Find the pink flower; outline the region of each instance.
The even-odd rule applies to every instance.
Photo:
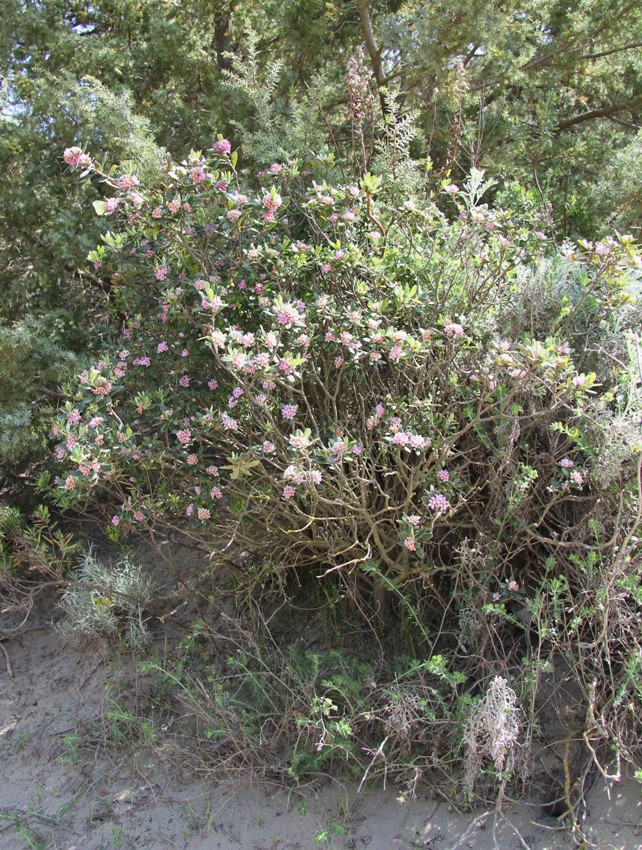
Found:
[[[570,468],[574,466],[574,461],[568,458],[563,458],[563,459],[559,461],[558,465],[563,468]]]
[[[201,166],[196,166],[189,171],[189,177],[192,182],[196,184],[202,183],[206,178],[206,174],[205,169]]]
[[[70,425],[74,426],[80,423],[82,417],[77,408],[73,408],[71,412],[67,415],[67,420]]]
[[[282,478],[286,481],[293,481],[300,482],[303,478],[301,471],[297,469],[294,465],[290,465],[284,470]]]
[[[449,471],[447,470],[439,470],[437,474],[438,479],[443,482],[448,482],[450,477]]]
[[[272,454],[276,452],[276,448],[275,444],[270,441],[264,441],[262,445],[262,450],[264,454]]]
[[[449,194],[452,195],[456,194],[459,192],[459,188],[456,184],[452,183],[445,187],[444,191]]]
[[[289,500],[295,496],[296,492],[296,488],[288,484],[282,491],[282,498],[285,500]]]
[[[338,369],[344,364],[345,360],[346,359],[342,356],[337,356],[334,361],[334,366]]]
[[[416,552],[416,543],[415,539],[411,537],[407,537],[404,541],[404,545],[407,550],[411,552]]]
[[[118,198],[110,197],[105,200],[104,205],[104,210],[105,214],[111,214],[116,211],[120,202]]]
[[[584,483],[584,478],[581,472],[576,470],[571,473],[571,479],[574,484],[581,488]]]
[[[157,219],[162,217],[162,209],[158,206],[153,209],[151,214],[153,218]]]
[[[168,351],[168,345],[166,341],[163,341],[158,344],[156,349],[157,353],[162,353]]]
[[[421,521],[421,517],[418,515],[411,515],[407,517],[407,519],[408,523],[413,526],[417,526],[420,525]]]
[[[189,465],[195,466],[198,462],[198,458],[196,454],[190,454],[187,459],[188,466]]]
[[[211,516],[209,509],[200,507],[197,511],[197,515],[198,519],[202,521],[209,520]]]
[[[289,304],[285,304],[277,314],[277,321],[279,325],[288,326],[301,321],[302,318],[297,309]]]
[[[262,206],[270,213],[274,213],[282,204],[282,199],[280,195],[276,193],[272,193],[264,195],[262,199]]]
[[[91,166],[91,158],[83,152],[81,148],[75,146],[70,148],[65,149],[63,156],[64,161],[71,167],[75,168],[80,167],[85,168]]]
[[[231,151],[231,143],[226,139],[219,139],[214,143],[213,148],[214,153],[219,154],[229,154]]]
[[[193,513],[194,509],[194,508],[193,504],[189,504],[186,509],[186,516],[191,517]]]
[[[214,465],[211,465],[207,467],[206,472],[210,475],[214,477],[217,477],[219,473],[218,467]]]
[[[333,460],[338,460],[344,454],[348,451],[348,447],[347,443],[343,440],[336,440],[330,448],[333,455]]]
[[[221,500],[222,498],[222,494],[221,490],[217,487],[213,487],[210,492],[210,497],[215,500]]]
[[[226,413],[221,413],[221,419],[223,426],[225,430],[230,430],[235,431],[238,427],[237,421]]]
[[[232,209],[227,212],[226,216],[228,220],[232,223],[236,223],[240,219],[242,215],[241,211],[236,209]]]
[[[392,444],[395,445],[406,446],[409,442],[409,437],[407,433],[402,431],[397,431],[394,435],[392,439]]]
[[[117,184],[119,188],[123,191],[130,191],[136,188],[139,184],[138,178],[134,175],[128,174],[124,174],[118,179]]]
[[[288,404],[281,407],[281,414],[283,418],[287,420],[291,420],[295,418],[298,409],[297,405]]]
[[[450,508],[449,503],[445,496],[441,494],[435,494],[429,499],[428,506],[430,510],[440,513],[444,513]]]
[[[142,522],[145,518],[143,513],[140,511],[135,511],[133,514],[133,519],[138,522]]]
[[[100,386],[95,386],[92,390],[94,394],[100,396],[104,397],[104,396],[108,395],[111,390],[112,386],[110,382],[106,381]]]
[[[238,351],[234,351],[230,357],[230,361],[234,369],[247,369],[249,361],[248,355],[243,352]],[[286,363],[288,362],[284,361]]]
[[[447,337],[451,338],[454,336],[464,335],[463,325],[451,322],[446,322],[444,325],[444,331]]]
[[[210,341],[212,345],[216,350],[224,346],[226,341],[226,337],[224,333],[218,329],[214,329],[210,335]]]
[[[65,480],[65,488],[69,491],[75,490],[76,485],[76,478],[70,474]]]
[[[111,522],[113,526],[117,526],[120,524],[120,520],[118,516],[116,515],[115,515],[111,518]]]
[[[400,345],[396,345],[389,351],[389,359],[394,362],[400,361],[402,354],[402,349]]]
[[[184,374],[179,378],[179,385],[185,388],[189,387],[190,383],[190,379],[188,375]]]
[[[191,433],[189,429],[182,429],[177,432],[177,438],[179,442],[183,445],[187,445],[191,440]]]
[[[156,268],[154,272],[154,276],[155,276],[157,280],[162,281],[166,279],[169,270],[167,266],[161,266]]]

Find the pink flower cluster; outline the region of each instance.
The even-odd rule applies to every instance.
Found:
[[[451,338],[455,336],[460,336],[464,334],[464,329],[462,325],[451,321],[447,321],[444,325],[444,332],[447,337]]]
[[[139,184],[139,180],[135,175],[125,174],[120,177],[117,182],[118,188],[124,191],[130,191],[136,188]]]
[[[277,312],[277,321],[279,325],[288,327],[293,324],[299,323],[303,320],[303,316],[295,306],[291,304],[283,304]]]
[[[297,405],[287,404],[281,407],[281,413],[282,417],[286,420],[293,420],[297,413],[298,408]]]
[[[64,161],[72,168],[88,168],[91,164],[91,158],[78,147],[74,146],[69,148],[65,149],[63,156]]]
[[[428,506],[430,510],[440,513],[444,513],[448,510],[450,506],[448,500],[444,495],[440,494],[435,494],[429,499]]]
[[[418,434],[411,432],[398,431],[390,438],[390,442],[394,445],[419,450],[426,449],[431,445],[432,439],[430,438],[426,438]]]

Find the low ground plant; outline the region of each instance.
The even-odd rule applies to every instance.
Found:
[[[72,643],[81,644],[100,638],[122,638],[125,644],[133,649],[143,649],[150,639],[147,623],[148,611],[156,591],[153,581],[145,575],[141,567],[127,557],[114,564],[108,562],[98,556],[95,550],[91,548],[83,554],[75,575],[71,577],[60,598],[59,607],[65,615],[56,625],[56,629],[62,638]]]

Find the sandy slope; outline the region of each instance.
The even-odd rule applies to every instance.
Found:
[[[394,788],[358,795],[355,789],[328,782],[324,788],[269,792],[222,783],[215,786],[195,778],[170,741],[156,741],[153,750],[137,740],[131,748],[106,747],[113,721],[109,714],[117,694],[135,686],[135,664],[108,657],[104,650],[75,650],[64,645],[48,626],[54,611],[46,607],[33,613],[21,632],[3,639],[13,673],[12,678],[0,653],[0,850],[116,850],[120,848],[266,850],[303,850],[321,848],[384,850],[417,847],[453,850],[457,848],[554,850],[576,846],[571,836],[536,806],[523,803],[507,807],[504,816],[456,814],[444,803],[426,798],[400,805]],[[601,782],[591,791],[585,828],[596,848],[642,849],[642,786],[631,779],[609,789]],[[10,630],[14,615],[0,615],[0,629]]]

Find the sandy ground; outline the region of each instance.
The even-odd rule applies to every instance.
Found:
[[[198,780],[175,752],[157,741],[152,749],[139,741],[116,752],[104,745],[114,696],[132,684],[128,662],[100,651],[73,649],[63,644],[49,626],[54,608],[32,613],[22,632],[2,639],[12,668],[10,677],[4,654],[0,652],[0,850],[132,850],[144,847],[159,850],[304,850],[316,848],[387,850],[394,848],[540,850],[576,847],[573,837],[538,805],[525,803],[508,805],[499,817],[495,813],[459,814],[440,800],[422,799],[401,804],[394,788],[357,794],[356,789],[329,781],[322,789],[304,787],[297,791],[255,789]],[[584,829],[593,846],[601,850],[642,848],[642,785],[631,778],[609,787],[601,780],[591,790]],[[8,630],[11,623],[0,615],[0,629]]]

